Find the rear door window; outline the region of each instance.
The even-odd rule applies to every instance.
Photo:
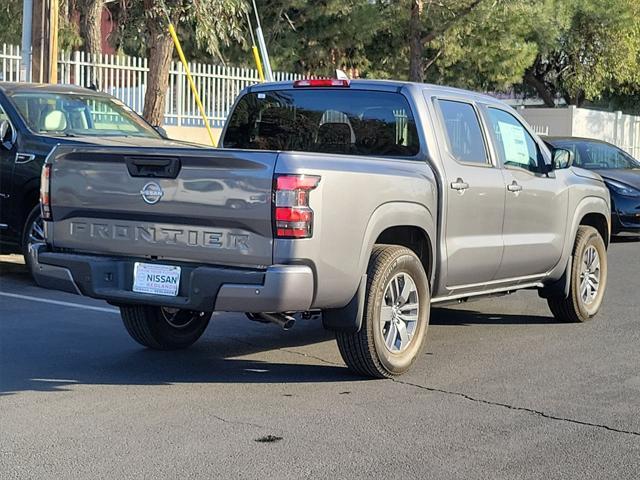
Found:
[[[450,153],[460,162],[485,165],[489,163],[485,142],[478,118],[475,109],[471,104],[462,102],[445,100],[438,101],[443,117],[447,133]]]
[[[296,151],[372,156],[413,157],[419,153],[419,140],[414,118],[405,97],[398,93],[344,89],[292,89],[245,94],[239,101],[230,118],[222,144],[226,148]]]

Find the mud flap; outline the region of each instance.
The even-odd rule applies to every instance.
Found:
[[[322,321],[325,329],[333,331],[348,332],[352,333],[357,332],[361,329],[363,315],[367,282],[367,276],[365,273],[361,278],[360,284],[356,293],[349,303],[345,307],[333,309],[325,309],[322,313]]]
[[[555,297],[568,298],[570,293],[571,279],[571,274],[573,262],[573,255],[570,255],[567,266],[561,278],[555,282],[540,289],[538,291],[540,297],[545,299]]]

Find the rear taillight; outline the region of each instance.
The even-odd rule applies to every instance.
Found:
[[[295,88],[302,88],[325,87],[349,87],[351,82],[347,79],[306,79],[304,80],[300,80],[294,81],[293,86]]]
[[[314,215],[313,211],[309,206],[309,196],[311,191],[317,187],[320,181],[320,177],[311,175],[280,175],[275,178],[275,202],[274,209],[275,237],[280,238],[310,238],[313,233],[313,225]]]
[[[45,163],[42,169],[41,175],[40,192],[40,200],[41,212],[43,220],[51,220],[50,186],[51,176],[51,164],[47,164]]]

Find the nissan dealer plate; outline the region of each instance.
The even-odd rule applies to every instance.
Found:
[[[134,265],[134,275],[133,290],[134,292],[151,294],[169,296],[177,296],[179,288],[181,271],[180,267],[136,262]]]

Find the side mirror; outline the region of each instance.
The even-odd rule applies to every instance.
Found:
[[[555,148],[553,151],[553,167],[557,170],[570,168],[573,164],[575,158],[574,153],[570,150],[562,148]]]
[[[167,139],[168,139],[168,135],[165,129],[161,126],[154,126],[153,128],[160,134],[162,138]]]
[[[0,120],[0,145],[7,150],[10,150],[13,146],[13,132],[11,126],[7,120]]]

